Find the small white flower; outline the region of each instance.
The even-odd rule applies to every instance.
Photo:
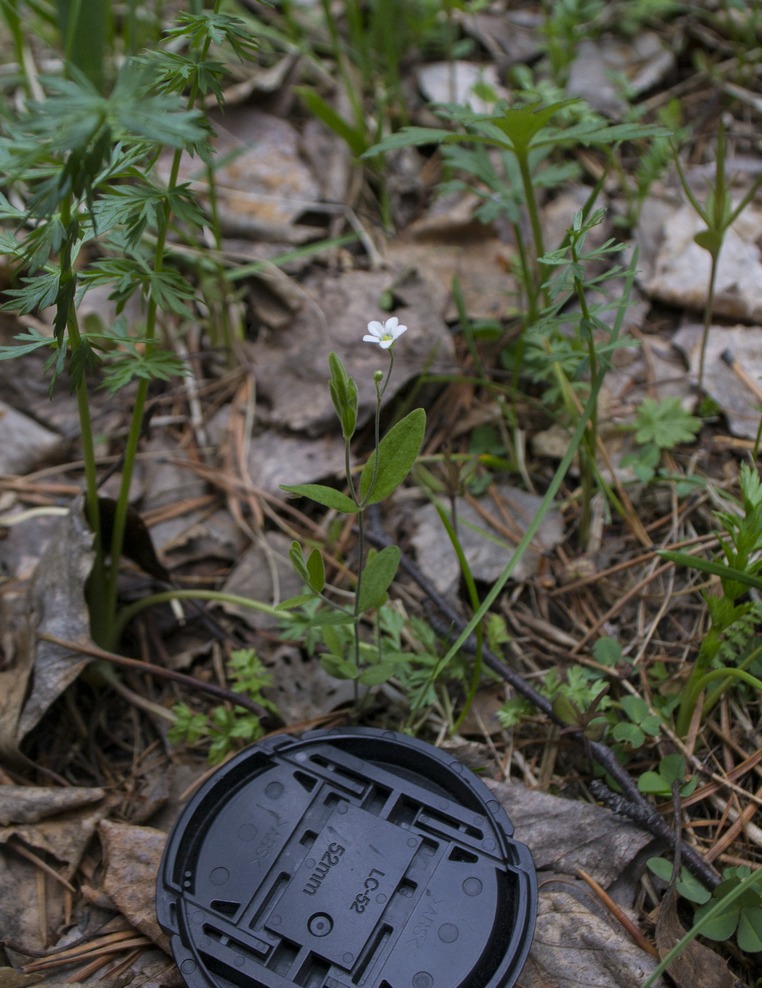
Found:
[[[383,323],[376,321],[372,321],[368,323],[368,333],[363,337],[363,341],[378,344],[382,349],[387,349],[391,347],[398,337],[402,335],[408,328],[404,325],[400,325],[397,317],[391,317]]]

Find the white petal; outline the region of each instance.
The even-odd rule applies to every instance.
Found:
[[[368,342],[376,344],[380,342],[379,338],[376,336],[370,335],[366,335],[361,339],[365,342]]]
[[[387,349],[391,347],[394,341],[388,338],[379,341],[379,346],[384,349]]]
[[[385,333],[385,328],[383,324],[377,321],[372,321],[368,323],[368,332],[374,336],[378,338],[382,338]]]
[[[405,332],[406,332],[408,327],[404,325],[398,325],[393,331],[394,338],[396,339],[400,336]]]
[[[386,320],[384,327],[387,333],[391,333],[394,337],[396,329],[399,322],[398,318],[395,316]]]

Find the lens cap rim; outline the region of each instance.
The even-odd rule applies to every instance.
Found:
[[[470,845],[475,860],[498,875],[492,915],[479,924],[471,916],[439,927],[464,931],[471,922],[471,937],[481,948],[471,968],[451,988],[511,988],[519,976],[531,946],[537,911],[537,881],[530,849],[513,838],[513,826],[505,810],[482,780],[453,756],[427,742],[389,730],[369,727],[315,729],[298,737],[286,734],[271,736],[237,754],[208,778],[183,809],[168,838],[157,878],[157,915],[160,925],[170,937],[173,954],[189,988],[270,988],[270,984],[288,988],[350,988],[358,984],[373,988],[440,988],[442,971],[433,963],[410,978],[393,960],[395,945],[377,970],[366,969],[359,980],[352,980],[347,952],[348,971],[340,965],[341,949],[351,940],[353,928],[333,928],[332,908],[310,916],[311,943],[317,937],[329,956],[326,977],[296,981],[274,975],[252,957],[242,959],[240,972],[212,957],[205,926],[194,927],[191,915],[198,897],[209,900],[209,883],[194,871],[194,862],[208,861],[211,847],[235,872],[237,860],[228,861],[218,847],[229,839],[231,806],[239,793],[246,804],[265,790],[277,773],[288,782],[290,770],[314,774],[321,760],[329,762],[327,788],[331,788],[330,772],[338,770],[338,786],[345,785],[344,774],[386,790],[392,785],[412,794],[422,808],[420,819],[429,821],[404,832],[412,849],[400,868],[415,855],[428,827],[442,827],[443,839]],[[399,835],[386,819],[375,820],[360,809],[359,788],[356,800],[351,794],[337,803],[346,823],[363,815],[377,846],[385,847],[386,861],[396,857],[392,849],[401,847]],[[285,910],[285,928],[290,943],[297,920],[294,907],[304,900],[287,889],[277,893],[293,907]],[[289,819],[290,830],[272,856],[294,856],[290,841],[303,819]],[[265,958],[276,940],[271,924],[254,946]],[[391,970],[402,971],[409,984],[395,984],[383,976]],[[362,860],[363,850],[349,848],[345,862]],[[276,894],[267,884],[269,877],[251,893]],[[440,901],[451,900],[450,889],[442,896],[442,871],[438,875]],[[460,828],[448,837],[448,813]],[[370,918],[392,907],[370,905]],[[218,926],[236,936],[230,923],[221,918]],[[315,907],[330,884],[329,880],[314,898]],[[308,801],[289,797],[292,805],[304,806]],[[460,835],[471,830],[484,840]],[[351,864],[344,874],[359,874]],[[479,899],[467,905],[478,911]],[[495,957],[498,938],[502,957]],[[198,892],[197,883],[205,887],[205,895]],[[315,892],[324,874],[319,871]],[[479,827],[467,825],[471,818]]]

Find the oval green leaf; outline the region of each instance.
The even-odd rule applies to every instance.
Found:
[[[306,497],[323,506],[348,513],[356,513],[359,509],[356,503],[346,495],[333,488],[317,484],[303,484],[301,485],[280,485],[281,489],[296,496]]]
[[[425,411],[420,408],[412,411],[393,427],[384,437],[363,468],[360,480],[360,497],[363,505],[378,503],[390,495],[404,480],[412,468],[423,444],[426,421]],[[374,468],[378,458],[378,469]]]
[[[325,570],[322,556],[320,552],[317,548],[313,548],[307,560],[306,567],[308,574],[308,584],[311,590],[318,594],[321,593],[325,585]]]
[[[385,598],[388,589],[396,574],[400,559],[400,549],[396,546],[388,546],[369,558],[363,570],[359,601],[359,609],[361,613],[369,609],[379,606]]]

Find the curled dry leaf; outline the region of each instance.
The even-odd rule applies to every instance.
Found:
[[[158,925],[155,907],[155,884],[167,835],[156,829],[115,823],[103,820],[99,830],[104,853],[106,869],[102,884],[102,890],[130,924],[149,938],[166,952],[170,953],[169,941]]]
[[[67,515],[63,517],[40,559],[12,640],[13,653],[6,669],[0,673],[0,755],[13,762],[20,761],[19,746],[24,738],[38,723],[49,707],[79,675],[90,660],[78,654],[37,638],[41,631],[69,641],[89,639],[89,619],[84,590],[93,562],[93,536],[84,516],[82,499],[76,499]]]
[[[651,836],[606,809],[530,790],[522,786],[487,782],[514,824],[516,838],[529,844],[538,872],[538,920],[532,948],[521,978],[522,988],[577,988],[581,985],[624,988],[639,988],[656,965],[656,960],[635,943],[620,923],[593,894],[589,887],[575,876],[581,868],[614,897],[619,908],[627,914],[634,901],[635,880],[623,881],[634,860],[651,841]]]
[[[68,880],[74,874],[89,841],[98,823],[110,809],[105,790],[98,788],[54,788],[7,785],[0,788],[0,844],[5,844],[15,837],[26,845],[50,856],[65,865],[61,875]]]
[[[668,974],[678,988],[735,988],[737,981],[728,969],[727,964],[719,955],[708,947],[694,939],[685,948],[669,966]],[[686,932],[677,914],[677,893],[674,886],[669,886],[660,905],[656,926],[656,944],[662,958],[673,948]]]

